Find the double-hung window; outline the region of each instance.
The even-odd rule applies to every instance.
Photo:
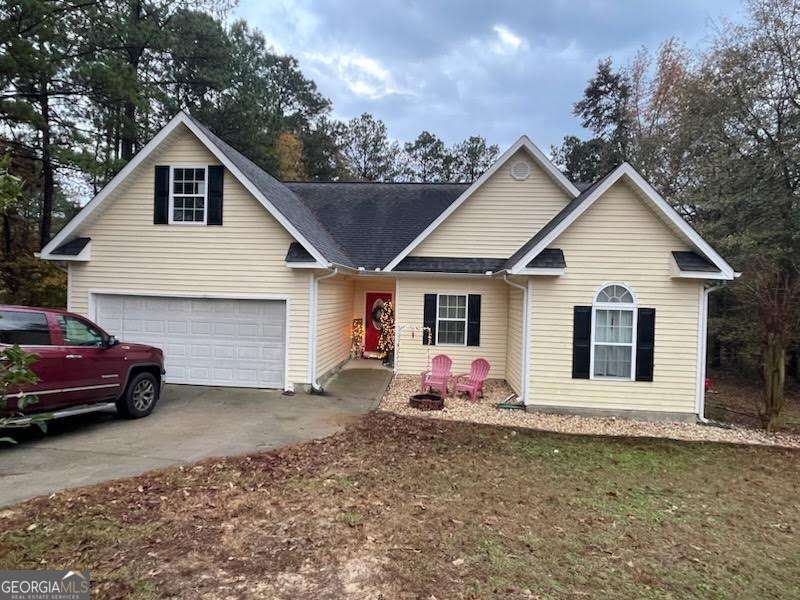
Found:
[[[613,284],[603,287],[595,296],[592,313],[593,322],[592,333],[591,373],[594,378],[611,378],[634,379],[634,363],[636,332],[636,321],[635,317],[636,303],[632,292],[622,285]]]
[[[467,295],[454,295],[438,294],[437,303],[436,344],[466,345],[467,313]]]
[[[205,224],[207,212],[207,175],[205,167],[172,167],[171,171],[170,194],[170,223],[197,224]]]

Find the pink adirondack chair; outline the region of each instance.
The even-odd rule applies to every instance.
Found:
[[[483,357],[472,361],[470,373],[455,376],[453,388],[454,394],[464,393],[468,394],[471,401],[476,401],[479,394],[483,398],[483,385],[488,376],[490,369],[490,364]]]
[[[448,385],[451,376],[452,360],[446,355],[436,355],[432,360],[431,370],[422,372],[421,375],[421,392],[428,390],[439,389],[443,396],[447,395],[448,389]]]

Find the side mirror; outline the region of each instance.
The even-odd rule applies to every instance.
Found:
[[[118,340],[115,336],[111,335],[106,339],[106,340],[104,344],[105,347],[110,348],[119,344]]]

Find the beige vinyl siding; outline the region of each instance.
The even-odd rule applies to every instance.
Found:
[[[351,319],[354,283],[352,279],[338,276],[318,282],[317,346],[316,377],[320,377],[346,360],[349,356],[350,347]]]
[[[396,353],[396,371],[403,374],[418,374],[429,367],[429,359],[438,354],[446,354],[454,360],[454,373],[464,373],[469,371],[472,360],[481,357],[487,359],[491,365],[490,378],[505,378],[508,313],[508,286],[502,281],[486,279],[442,278],[399,278],[396,324],[398,331],[398,347]],[[449,345],[436,345],[426,346],[422,344],[424,297],[425,293],[454,294],[481,294],[481,317],[480,346],[473,347]]]
[[[523,383],[521,378],[523,312],[523,291],[509,286],[508,291],[507,343],[506,381],[518,395],[522,395]],[[522,283],[527,284],[526,279]]]
[[[524,150],[520,150],[497,171],[423,241],[410,254],[414,256],[463,257],[484,257],[507,258],[517,250],[566,205],[571,199],[538,164],[531,159]],[[510,167],[519,160],[527,161],[531,168],[531,173],[527,180],[519,181],[511,178]]]
[[[292,237],[227,170],[224,177],[224,226],[153,225],[154,165],[159,164],[181,164],[214,165],[220,162],[182,125],[146,160],[139,166],[107,201],[98,217],[81,228],[80,234],[92,237],[92,260],[87,263],[72,263],[69,272],[69,309],[89,316],[89,290],[156,293],[251,295],[255,294],[285,296],[289,298],[288,357],[288,383],[307,383],[309,272],[289,270],[283,261]]]
[[[625,183],[618,182],[551,245],[564,249],[567,266],[566,274],[558,278],[534,278],[532,299],[531,374],[531,404],[596,409],[623,409],[691,413],[695,411],[698,321],[698,306],[701,282],[672,279],[670,275],[671,251],[688,248]],[[656,308],[654,382],[571,379],[573,307],[579,305],[590,306],[597,289],[609,282],[624,283],[632,289],[640,307]]]

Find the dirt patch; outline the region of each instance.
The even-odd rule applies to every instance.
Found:
[[[333,437],[277,451],[202,463],[39,498],[0,513],[0,563],[7,568],[88,568],[92,573],[94,598],[472,598],[591,597],[601,588],[605,597],[790,597],[800,579],[800,556],[795,549],[800,522],[800,451],[719,444],[692,444],[663,440],[573,436],[375,413]]]
[[[380,405],[380,410],[408,416],[529,428],[538,430],[572,434],[663,438],[692,441],[709,441],[800,448],[800,432],[784,431],[771,435],[761,430],[734,423],[729,429],[698,424],[675,422],[650,422],[611,418],[595,418],[564,415],[553,415],[495,408],[496,404],[505,400],[513,392],[504,381],[491,380],[486,383],[485,397],[474,403],[461,397],[446,397],[443,411],[426,412],[417,410],[409,406],[408,399],[413,393],[418,393],[419,377],[398,375],[394,377]]]
[[[711,388],[706,395],[706,412],[709,417],[749,428],[758,428],[762,426],[758,416],[758,408],[763,392],[763,387],[760,381],[746,378],[732,372],[712,372],[709,376],[711,380]],[[782,416],[783,420],[781,432],[800,434],[800,385],[791,378],[787,377],[785,396],[785,405]]]

